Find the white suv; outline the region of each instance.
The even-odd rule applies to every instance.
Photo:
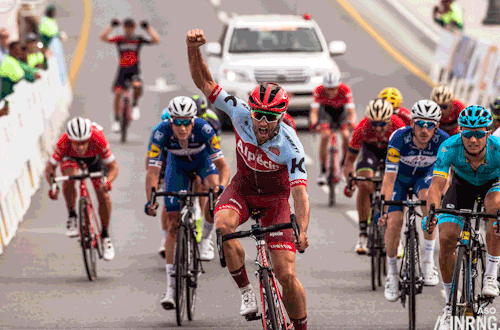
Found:
[[[346,46],[344,42],[338,41],[327,43],[317,23],[307,14],[303,16],[283,15],[250,15],[236,16],[229,19],[224,26],[218,42],[208,43],[206,48],[207,56],[207,63],[215,81],[230,93],[246,101],[252,89],[258,84],[268,81],[280,84],[287,92],[290,99],[289,104],[289,111],[293,114],[299,112],[307,114],[310,104],[313,100],[313,90],[322,83],[322,76],[325,71],[339,71],[338,67],[331,57],[344,54]]]

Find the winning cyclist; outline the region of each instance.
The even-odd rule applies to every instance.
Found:
[[[237,172],[230,184],[219,198],[215,212],[216,227],[224,234],[233,233],[239,225],[247,221],[252,209],[260,209],[262,216],[262,226],[290,222],[290,208],[288,200],[291,192],[294,200],[295,211],[300,229],[300,244],[294,244],[292,229],[285,230],[266,237],[276,275],[283,288],[283,300],[289,316],[296,330],[307,329],[307,316],[305,292],[295,273],[295,249],[303,250],[309,246],[306,233],[309,220],[309,204],[306,186],[307,176],[304,165],[305,155],[303,147],[294,130],[281,122],[288,105],[288,95],[279,85],[272,83],[264,83],[256,87],[249,96],[248,103],[229,94],[215,83],[199,49],[206,41],[202,30],[192,30],[187,33],[188,58],[191,75],[196,85],[209,99],[215,106],[228,114],[232,121],[236,137],[237,161]],[[255,292],[247,276],[245,265],[245,253],[240,243],[236,239],[223,243],[228,268],[241,293],[242,298],[240,314],[247,315],[258,311]]]
[[[383,98],[388,100],[393,106],[393,110],[395,115],[402,119],[407,126],[411,126],[412,115],[410,111],[404,107],[401,106],[403,102],[403,97],[400,91],[396,88],[391,87],[387,87],[379,93],[378,98]]]
[[[140,112],[137,104],[142,92],[142,82],[140,68],[139,55],[142,45],[160,44],[160,38],[156,31],[151,27],[147,21],[142,21],[140,26],[147,31],[152,40],[150,40],[135,34],[136,23],[133,19],[129,18],[123,21],[124,35],[119,35],[111,38],[109,35],[113,28],[117,27],[120,23],[118,19],[113,19],[110,25],[103,30],[100,35],[100,40],[104,42],[116,44],[120,56],[119,63],[119,67],[114,85],[114,92],[115,96],[114,103],[114,113],[115,119],[111,126],[111,132],[117,132],[120,130],[119,117],[120,98],[131,82],[133,89],[132,110],[132,119],[137,120],[140,116]]]
[[[321,133],[319,152],[321,171],[320,176],[316,179],[319,185],[327,184],[326,164],[329,144],[336,132],[336,129],[340,131],[342,138],[342,165],[344,162],[348,148],[351,127],[354,127],[356,117],[354,112],[355,108],[353,101],[351,89],[346,84],[342,83],[338,72],[327,72],[323,77],[323,84],[317,87],[314,92],[314,100],[311,104],[310,119],[311,129],[318,129]],[[337,164],[336,158],[337,152],[334,155],[335,159],[334,164]]]
[[[220,185],[225,186],[229,181],[230,170],[219,147],[218,141],[214,131],[208,122],[200,118],[196,118],[197,108],[195,103],[191,98],[180,96],[171,100],[169,107],[170,119],[163,122],[153,130],[150,141],[149,162],[146,179],[146,189],[147,203],[145,207],[146,214],[155,217],[158,203],[151,205],[150,194],[153,187],[157,189],[164,153],[169,152],[166,159],[165,180],[165,191],[173,191],[187,190],[189,185],[188,173],[194,172],[201,177],[206,190],[213,187],[215,194],[219,191]],[[164,216],[168,230],[165,246],[165,250],[167,281],[167,290],[160,303],[167,310],[175,308],[174,301],[174,282],[171,276],[174,270],[173,260],[178,226],[180,207],[177,197],[165,197]],[[213,228],[213,222],[207,209],[205,216],[208,222],[212,221],[210,235]],[[203,239],[201,243],[203,249]]]
[[[67,122],[66,132],[61,136],[51,157],[47,163],[45,171],[46,180],[51,184],[51,177],[55,172],[57,165],[61,162],[60,169],[63,176],[78,175],[79,166],[75,161],[83,161],[91,172],[98,172],[104,169],[107,177],[107,182],[103,186],[101,177],[92,180],[99,204],[99,215],[102,222],[102,229],[101,236],[103,248],[103,259],[110,262],[114,257],[115,251],[108,233],[111,216],[112,204],[109,192],[112,187],[111,183],[115,180],[118,174],[118,166],[101,127],[87,119],[76,117]],[[77,191],[75,187],[75,181],[64,181],[63,186],[63,193],[69,213],[66,233],[68,237],[79,237],[77,218],[75,210],[77,195]],[[59,189],[53,194],[49,189],[49,197],[54,200],[58,199]]]
[[[442,142],[449,138],[448,134],[438,128],[441,117],[441,110],[435,102],[428,100],[420,100],[411,109],[412,119],[411,126],[399,129],[391,137],[389,142],[384,176],[381,191],[388,199],[398,201],[405,200],[407,196],[407,188],[413,187],[415,195],[421,200],[425,200],[432,177],[432,172],[438,150]],[[397,206],[389,206],[388,217],[382,209],[384,215],[379,222],[380,226],[387,222],[387,228],[385,236],[385,244],[387,252],[388,272],[385,289],[385,298],[394,303],[399,297],[399,276],[397,266],[397,253],[403,222],[403,207]],[[434,286],[439,283],[438,274],[434,262],[435,233],[431,234],[424,232],[425,252],[423,259],[423,275],[425,285]],[[426,209],[422,207],[424,215],[426,215]]]
[[[442,113],[442,117],[440,123],[440,128],[451,136],[460,132],[459,128],[458,119],[461,111],[466,107],[463,103],[457,99],[454,98],[453,90],[449,87],[445,85],[441,85],[434,88],[431,93],[431,100],[435,102],[440,106]]]
[[[479,195],[483,198],[487,213],[496,213],[500,204],[500,139],[490,135],[488,128],[491,124],[493,119],[489,111],[482,107],[473,105],[461,111],[458,121],[460,128],[460,133],[451,137],[440,146],[427,199],[427,209],[434,203],[436,208],[465,209],[473,209],[475,197]],[[451,313],[450,298],[453,273],[456,259],[456,244],[463,226],[463,218],[452,215],[442,214],[432,220],[427,229],[425,217],[422,222],[423,229],[432,233],[437,225],[439,225],[440,252],[439,259],[444,288],[446,293],[446,303],[441,320],[445,320],[445,328],[448,329]],[[494,220],[490,219],[487,230],[486,239],[488,255],[482,290],[482,295],[491,296],[498,296],[497,277],[500,254],[500,239],[493,229]],[[443,198],[442,199],[451,165],[454,169],[454,174]]]
[[[356,176],[371,178],[379,166],[380,162],[386,159],[388,142],[392,133],[398,129],[405,126],[404,122],[398,117],[393,114],[392,104],[387,100],[379,98],[369,102],[366,108],[366,116],[360,122],[355,129],[349,145],[349,150],[347,154],[344,169],[344,174],[347,182],[350,173],[354,174],[354,163],[361,150],[362,159],[357,163],[356,170]],[[355,186],[359,186],[356,203],[358,213],[360,234],[355,249],[356,253],[361,254],[367,254],[367,223],[371,208],[370,194],[374,191],[374,185],[370,182],[357,182],[353,181],[352,191],[346,186],[344,193],[347,197],[352,197],[354,192]]]

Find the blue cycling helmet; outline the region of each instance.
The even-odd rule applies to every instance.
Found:
[[[171,116],[169,112],[168,106],[167,108],[165,108],[162,112],[161,117],[163,121],[164,121],[170,118]]]
[[[488,110],[481,106],[477,105],[469,106],[461,111],[458,120],[459,125],[463,127],[471,128],[488,127],[492,124],[493,118],[491,114]]]

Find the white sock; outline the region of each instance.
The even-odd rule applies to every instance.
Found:
[[[212,223],[210,223],[205,220],[204,219],[202,234],[202,239],[209,239],[211,238],[214,226],[214,224]]]
[[[387,256],[388,270],[388,274],[398,274],[397,261],[397,256],[390,258],[392,257]]]
[[[434,254],[435,244],[435,240],[430,240],[424,239],[425,245],[425,252],[423,260],[424,263],[434,263]]]
[[[167,287],[173,287],[175,282],[171,276],[171,275],[174,271],[174,264],[166,264],[166,268],[167,282]]]
[[[250,284],[248,284],[248,285],[242,288],[239,288],[241,294],[242,293],[246,290],[250,290],[253,291],[253,286]]]
[[[484,276],[492,276],[496,278],[497,278],[499,261],[500,261],[500,256],[493,256],[489,254],[487,254],[487,260],[485,272]]]
[[[443,281],[443,287],[445,292],[446,298],[446,304],[449,304],[450,300],[451,293],[452,287],[452,283],[444,283]]]

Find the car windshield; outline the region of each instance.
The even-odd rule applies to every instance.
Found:
[[[234,30],[230,42],[229,53],[266,52],[322,52],[321,44],[317,35],[313,28],[292,27],[271,29],[267,27],[265,28],[239,28]]]

